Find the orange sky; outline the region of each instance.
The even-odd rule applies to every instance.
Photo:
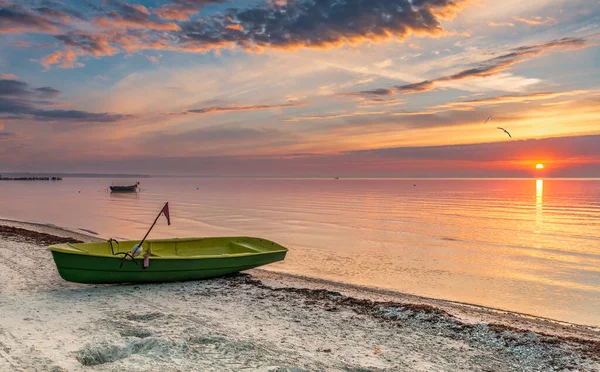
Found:
[[[534,176],[536,163],[546,164],[545,175],[599,177],[600,152],[591,144],[600,139],[600,4],[577,0],[566,3],[556,0],[494,2],[490,0],[427,0],[411,5],[405,0],[391,0],[385,9],[361,0],[361,12],[355,12],[356,2],[338,1],[334,17],[314,18],[310,2],[225,2],[206,0],[206,6],[177,2],[133,1],[129,3],[98,3],[94,8],[73,0],[44,9],[4,1],[0,15],[0,44],[3,50],[0,66],[0,171],[133,172],[138,170],[153,174],[269,175],[328,176],[334,172],[351,176]],[[271,21],[265,24],[245,14],[260,14]],[[430,15],[423,19],[409,9]],[[284,18],[282,12],[304,16]],[[496,128],[505,128],[513,138]],[[324,6],[321,12],[335,11]]]

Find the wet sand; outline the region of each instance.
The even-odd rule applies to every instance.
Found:
[[[127,371],[316,371],[554,371],[565,370],[600,371],[600,329],[487,308],[276,273],[265,270],[252,270],[236,276],[201,281],[138,285],[83,285],[64,281],[59,276],[46,245],[67,241],[93,241],[99,238],[42,225],[0,220],[0,371],[78,371],[82,370]]]

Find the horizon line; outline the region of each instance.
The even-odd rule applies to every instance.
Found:
[[[404,179],[408,180],[421,179],[429,179],[433,180],[437,179],[456,180],[496,179],[500,180],[521,179],[533,179],[582,180],[599,180],[600,176],[596,177],[585,176],[577,177],[547,177],[523,176],[519,177],[503,176],[487,176],[483,177],[473,176],[459,176],[455,177],[439,176],[411,176],[405,177],[383,176],[286,176],[272,176],[250,175],[186,175],[142,174],[120,173],[91,173],[87,172],[79,173],[72,173],[58,172],[54,173],[48,172],[0,172],[0,175],[60,176],[64,178],[108,178],[112,177],[127,178],[229,178],[256,178],[279,179]]]

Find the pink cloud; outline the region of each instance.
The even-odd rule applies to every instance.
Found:
[[[300,116],[289,118],[284,119],[284,121],[292,121],[317,120],[326,120],[344,118],[360,116],[380,115],[384,115],[388,113],[387,111],[370,112],[368,111],[358,111],[360,112],[343,113],[339,113],[320,115],[308,115]]]
[[[243,25],[235,23],[232,23],[225,26],[227,27],[225,28],[233,30],[244,31],[244,29]]]
[[[40,60],[41,65],[47,68],[53,65],[58,65],[62,68],[70,68],[83,67],[82,63],[77,62],[77,58],[81,53],[72,49],[68,49],[64,50],[60,50],[56,51]]]
[[[554,23],[556,22],[554,18],[550,17],[544,17],[536,16],[528,18],[513,16],[512,18],[517,21],[528,24],[529,25],[538,25]]]
[[[489,23],[488,21],[488,25],[492,27],[504,27],[502,26],[514,27],[514,23],[506,22],[494,22],[490,21]]]
[[[291,102],[286,104],[266,105],[235,106],[213,107],[209,107],[205,108],[189,110],[183,114],[191,113],[194,114],[209,114],[230,112],[253,111],[258,111],[294,107],[298,107],[305,106],[307,103],[297,102]]]
[[[156,8],[152,10],[155,15],[162,19],[176,21],[185,21],[189,20],[191,16],[199,12],[199,9],[193,8],[188,8],[172,6],[167,5],[160,8]]]
[[[157,57],[153,56],[145,56],[148,60],[155,64],[158,64],[159,63],[159,59]]]

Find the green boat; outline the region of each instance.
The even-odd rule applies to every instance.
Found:
[[[105,242],[91,243],[57,244],[49,247],[61,278],[68,281],[91,284],[160,282],[194,280],[222,276],[283,260],[287,252],[287,248],[268,240],[251,237],[209,237],[201,238],[146,240],[143,244],[143,250],[147,252],[146,258],[141,255],[134,258],[129,252],[141,241],[127,241],[117,242],[113,240]]]
[[[110,186],[110,188],[111,192],[116,193],[122,193],[137,192],[137,187],[138,189],[139,182],[136,183],[136,184],[128,186]]]

